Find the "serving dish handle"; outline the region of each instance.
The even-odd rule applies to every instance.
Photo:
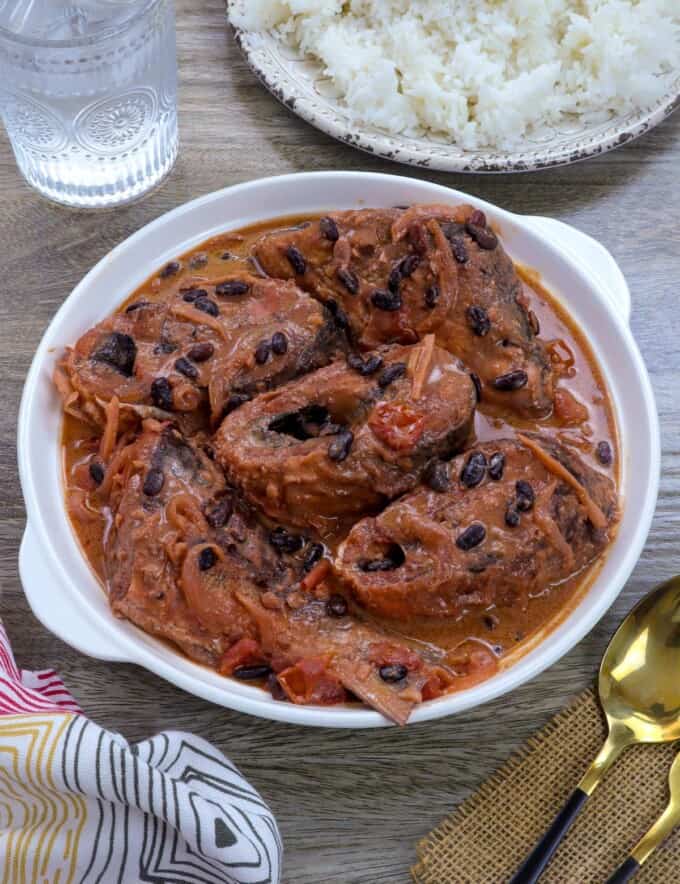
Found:
[[[535,228],[537,232],[548,237],[552,244],[568,254],[577,265],[586,265],[591,276],[595,276],[600,288],[606,295],[616,314],[625,324],[629,323],[631,311],[631,296],[626,280],[614,258],[604,246],[593,238],[568,224],[555,219],[541,216],[525,216],[523,220]]]
[[[87,655],[102,660],[114,662],[129,662],[129,655],[125,655],[110,645],[74,602],[69,593],[57,592],[54,586],[56,578],[50,570],[31,525],[27,523],[20,547],[19,558],[19,572],[24,591],[34,614],[43,625],[66,643]],[[54,597],[55,603],[50,602]]]

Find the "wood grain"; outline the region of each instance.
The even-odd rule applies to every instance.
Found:
[[[21,666],[56,666],[89,716],[135,740],[162,728],[193,729],[225,751],[270,801],[281,826],[286,848],[285,880],[291,884],[369,884],[407,882],[416,842],[554,712],[591,681],[608,637],[631,604],[660,580],[680,570],[680,398],[678,391],[680,359],[679,285],[680,269],[680,113],[643,138],[613,153],[579,165],[519,176],[469,176],[429,173],[383,162],[341,145],[303,123],[266,93],[248,70],[225,29],[223,0],[178,0],[178,45],[181,80],[181,156],[165,187],[137,205],[95,215],[66,211],[42,201],[20,179],[6,138],[0,138],[0,275],[4,288],[0,303],[0,404],[3,415],[0,454],[0,609]],[[57,640],[34,619],[24,598],[17,574],[17,551],[25,522],[16,466],[15,429],[22,384],[39,338],[59,305],[85,272],[117,243],[165,210],[222,186],[265,175],[313,169],[365,169],[420,176],[476,194],[518,212],[553,215],[599,238],[619,261],[632,287],[634,306],[632,327],[652,376],[663,430],[663,465],[658,513],[642,558],[616,605],[584,641],[549,671],[506,698],[456,718],[395,730],[350,732],[304,729],[265,722],[206,704],[134,666],[105,664],[82,656]]]

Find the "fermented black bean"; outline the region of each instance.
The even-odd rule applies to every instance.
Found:
[[[153,404],[157,407],[167,411],[173,410],[173,403],[172,388],[167,378],[163,377],[158,377],[151,383],[151,397]]]
[[[286,256],[294,271],[298,275],[304,275],[307,268],[307,264],[305,259],[299,249],[292,245],[289,245],[286,250]]]
[[[460,480],[462,484],[469,488],[477,486],[483,479],[485,475],[487,467],[487,463],[485,455],[481,452],[472,452],[466,461],[461,471]]]
[[[492,383],[495,389],[502,391],[514,391],[523,387],[528,383],[528,376],[525,370],[515,370],[495,378]]]
[[[486,536],[486,528],[480,523],[473,523],[457,537],[456,544],[461,550],[468,551],[482,543]]]

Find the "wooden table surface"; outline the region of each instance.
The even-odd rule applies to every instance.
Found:
[[[6,138],[0,136],[0,278],[4,280],[0,306],[0,400],[2,408],[0,459],[0,610],[20,665],[33,668],[54,665],[90,717],[134,740],[164,728],[189,729],[210,740],[231,757],[270,802],[280,824],[285,845],[285,881],[292,884],[408,882],[416,841],[499,765],[511,751],[592,680],[607,639],[631,604],[660,580],[680,571],[680,321],[680,186],[680,113],[641,139],[603,157],[574,166],[525,175],[483,177],[430,173],[380,161],[340,144],[308,126],[275,101],[252,77],[225,29],[223,0],[178,0],[181,154],[175,169],[162,189],[131,207],[94,215],[63,210],[42,200],[21,182]],[[164,212],[188,200],[229,184],[277,173],[328,169],[372,170],[423,177],[473,193],[516,212],[553,215],[601,239],[620,263],[633,293],[632,326],[655,388],[663,433],[661,491],[655,521],[641,560],[615,606],[586,639],[551,669],[510,696],[458,717],[409,727],[358,732],[305,729],[263,721],[213,706],[190,696],[136,666],[108,664],[85,657],[53,637],[34,618],[24,598],[17,572],[17,556],[25,518],[16,465],[15,432],[20,393],[35,347],[57,308],[87,270],[121,240]]]

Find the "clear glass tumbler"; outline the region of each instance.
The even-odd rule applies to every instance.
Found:
[[[85,208],[108,207],[133,200],[160,183],[173,166],[178,150],[177,111],[177,72],[174,0],[45,0],[0,0],[0,110],[19,168],[29,183],[47,198],[66,205]]]

